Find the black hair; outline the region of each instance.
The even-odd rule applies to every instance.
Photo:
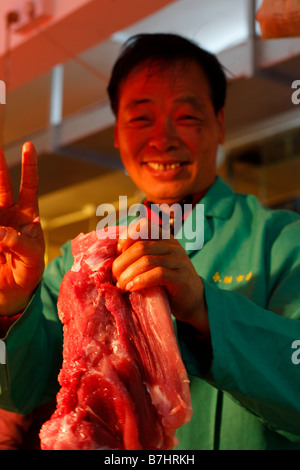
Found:
[[[193,42],[176,34],[154,33],[156,34],[140,34],[133,36],[126,41],[116,62],[113,68],[107,90],[112,110],[116,117],[118,112],[120,86],[134,68],[146,62],[152,64],[169,65],[176,61],[182,61],[186,63],[195,62],[201,67],[207,78],[210,87],[212,103],[216,114],[224,107],[226,98],[227,84],[226,76],[222,66],[216,56],[203,49]]]

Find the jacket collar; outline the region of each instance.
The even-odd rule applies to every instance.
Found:
[[[233,211],[234,207],[234,193],[232,189],[223,181],[221,177],[217,176],[215,182],[209,189],[199,203],[204,204],[204,211],[205,217],[219,218],[224,220],[228,219],[231,215]]]
[[[211,219],[216,218],[225,220],[229,219],[233,211],[235,199],[233,190],[218,176],[213,184],[195,207],[190,215],[185,221],[179,236],[174,235],[185,249],[188,255],[191,256],[199,251],[211,238],[213,234],[212,229]],[[202,241],[202,245],[199,247],[194,247],[195,233],[197,237],[197,245]],[[201,204],[201,209],[204,209],[203,217],[200,216],[201,213],[200,206]]]
[[[204,196],[194,208],[184,223],[184,228],[178,241],[186,250],[189,255],[192,255],[193,253],[198,251],[198,249],[189,249],[190,243],[192,239],[194,227],[192,220],[197,220],[196,216],[199,211],[199,203],[204,208],[203,227],[196,226],[198,230],[203,232],[204,245],[212,236],[212,231],[209,219],[216,218],[225,220],[229,219],[233,211],[235,200],[234,193],[230,187],[223,181],[221,177],[217,176],[213,185],[209,188]],[[128,216],[117,223],[120,225],[127,225],[136,218]]]

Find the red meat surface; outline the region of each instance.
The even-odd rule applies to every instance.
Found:
[[[181,425],[190,420],[192,413],[188,377],[180,355],[175,336],[166,292],[161,286],[125,295],[113,284],[111,272],[112,264],[117,255],[117,236],[100,240],[96,231],[86,235],[79,235],[72,243],[74,262],[72,269],[66,274],[61,285],[58,302],[58,313],[64,329],[63,362],[58,378],[61,388],[57,396],[57,407],[50,420],[43,425],[40,434],[41,448],[45,450],[91,449],[133,450],[146,449],[150,450],[171,449],[177,444],[176,431]],[[120,229],[111,227],[111,231]]]

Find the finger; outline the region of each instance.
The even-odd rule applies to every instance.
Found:
[[[18,202],[20,207],[24,209],[31,209],[35,215],[38,215],[38,172],[37,155],[34,147],[32,143],[28,142],[23,145],[22,154],[22,169],[20,189],[19,198]]]
[[[145,274],[145,281],[148,276],[152,276],[152,272],[155,271],[157,282],[159,279],[161,285],[162,281],[166,281],[170,271],[178,271],[177,261],[173,257],[159,256],[144,256],[137,261],[130,265],[128,267],[125,271],[123,271],[118,279],[117,286],[121,288],[126,290],[128,284],[141,276]]]
[[[121,283],[123,287],[125,281],[122,282],[122,279],[125,279],[126,275],[125,271],[130,269],[127,274],[138,266],[142,268],[148,264],[151,270],[154,265],[169,266],[173,266],[181,257],[181,247],[175,239],[170,242],[165,240],[151,241],[146,241],[140,240],[131,246],[114,260],[112,267],[112,273],[114,281]]]
[[[120,234],[118,242],[118,249],[121,253],[126,250],[133,244],[137,241],[143,239],[148,239],[149,229],[149,224],[147,219],[143,218],[131,224]]]
[[[6,208],[12,206],[14,202],[13,189],[13,188],[10,177],[6,160],[3,152],[1,148],[0,151],[0,207]]]
[[[120,234],[118,242],[118,249],[120,253],[124,252],[126,250],[138,240],[143,240],[174,239],[169,230],[163,229],[156,224],[154,222],[144,218],[141,218],[132,224]]]
[[[32,222],[25,225],[20,228],[20,231],[22,234],[26,234],[28,237],[33,238],[37,238],[41,236],[42,234],[42,229],[40,223],[40,218],[38,217],[36,217]]]
[[[29,236],[10,227],[0,227],[0,252],[5,254],[5,252],[10,251],[23,258],[27,258],[29,261],[34,259],[34,255],[39,256],[39,251],[43,249],[43,245],[42,241],[38,240],[35,243],[35,247],[33,251],[31,238],[39,238],[35,235],[34,237]]]
[[[174,290],[174,287],[176,279],[176,270],[164,268],[157,266],[152,269],[144,272],[140,272],[129,280],[121,290],[132,292],[153,287],[164,287],[168,290]]]

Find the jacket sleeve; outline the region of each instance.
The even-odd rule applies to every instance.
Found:
[[[205,368],[205,364],[200,343],[198,351],[189,336],[178,333],[184,362],[190,374],[202,377],[214,386],[228,394],[243,407],[257,416],[268,427],[294,442],[300,442],[300,402],[299,397],[300,379],[300,306],[299,284],[300,278],[300,251],[299,242],[300,226],[299,221],[288,225],[271,245],[266,261],[269,266],[269,283],[267,305],[263,308],[239,293],[221,289],[203,280],[208,308],[212,350],[212,359],[209,369]]]
[[[34,293],[30,302],[25,311],[9,330],[4,340],[6,347],[6,364],[0,364],[0,408],[5,410],[23,414],[29,413],[37,406],[52,400],[55,396],[58,390],[57,376],[61,367],[62,355],[62,326],[57,314],[57,301],[60,284],[65,273],[71,268],[73,261],[69,242],[62,249],[62,256],[55,259],[46,268],[42,281]]]

